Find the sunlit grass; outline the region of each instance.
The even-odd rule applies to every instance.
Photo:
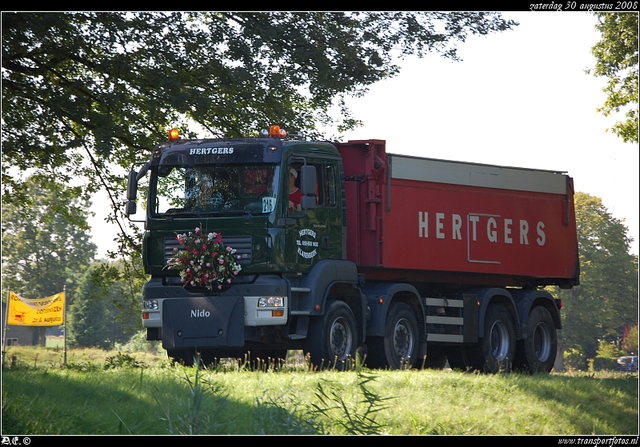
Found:
[[[367,433],[403,435],[445,434],[460,435],[543,435],[638,434],[638,374],[608,373],[557,373],[536,375],[512,374],[486,375],[444,370],[374,371],[353,369],[346,372],[312,371],[300,364],[244,371],[237,364],[230,364],[212,371],[171,365],[165,358],[152,355],[105,353],[98,350],[70,351],[67,368],[48,357],[49,353],[38,351],[38,361],[23,350],[15,353],[19,358],[13,366],[8,361],[3,370],[2,420],[4,434],[332,434]]]

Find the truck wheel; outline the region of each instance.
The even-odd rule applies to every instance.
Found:
[[[444,369],[446,365],[447,361],[447,356],[445,351],[441,347],[437,346],[430,346],[427,350],[427,355],[424,361],[424,368],[431,369]]]
[[[407,304],[398,302],[391,304],[386,320],[384,337],[373,337],[368,343],[368,365],[372,368],[388,367],[391,369],[410,368],[416,366],[419,341],[419,335],[417,319],[411,309]]]
[[[356,320],[349,306],[342,301],[331,300],[328,304],[325,314],[311,319],[307,337],[304,344],[304,351],[309,354],[311,363],[317,368],[330,368],[343,369],[348,366],[348,361],[355,361],[355,353],[359,341]]]
[[[554,365],[557,349],[557,335],[554,322],[552,317],[547,309],[543,307],[536,307],[530,312],[527,330],[527,337],[518,343],[514,365],[518,369],[533,373],[540,372],[550,372]]]
[[[477,369],[472,365],[474,364],[471,359],[473,353],[476,349],[476,346],[456,346],[447,348],[446,352],[446,356],[449,362],[450,367],[454,370],[460,370],[465,371]]]
[[[515,344],[516,340],[514,326],[512,319],[508,311],[501,305],[491,305],[488,310],[485,322],[484,336],[480,341],[478,345],[478,349],[482,362],[482,368],[477,368],[490,373],[497,373],[501,371],[510,371],[515,352]]]
[[[446,351],[451,368],[469,371],[479,371],[491,373],[497,373],[501,371],[509,371],[514,358],[515,346],[515,330],[510,314],[502,305],[491,305],[487,312],[484,329],[484,335],[476,345],[453,347]]]

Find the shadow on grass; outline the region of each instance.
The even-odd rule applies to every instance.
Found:
[[[198,377],[196,368],[176,367],[163,370],[125,369],[110,371],[73,371],[53,369],[16,368],[3,370],[2,435],[91,434],[159,435],[166,434],[317,434],[316,427],[300,413],[287,410],[281,401],[262,401],[252,405],[232,398],[211,378]]]

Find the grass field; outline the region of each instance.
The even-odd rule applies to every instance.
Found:
[[[445,370],[380,371],[354,368],[349,372],[309,371],[304,363],[288,364],[276,369],[245,370],[234,364],[212,370],[172,366],[162,355],[138,353],[128,354],[95,350],[72,350],[67,353],[67,366],[62,366],[62,351],[58,349],[12,348],[7,351],[2,378],[2,435],[74,434],[279,434],[506,435],[638,435],[638,375],[608,372],[588,373],[557,373],[538,375],[509,374],[487,375]]]

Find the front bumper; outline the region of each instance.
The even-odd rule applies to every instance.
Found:
[[[187,348],[192,347],[239,347],[244,345],[244,330],[243,317],[244,309],[242,297],[229,297],[222,299],[218,297],[200,297],[196,298],[188,298],[168,299],[163,301],[162,334],[163,349]]]
[[[209,295],[201,293],[191,293],[182,287],[164,285],[161,278],[154,278],[143,286],[143,326],[162,336],[163,348],[170,349],[192,347],[236,347],[243,346],[245,338],[244,327],[276,326],[284,325],[288,322],[289,283],[278,276],[262,275],[245,282],[239,282],[218,295]]]

